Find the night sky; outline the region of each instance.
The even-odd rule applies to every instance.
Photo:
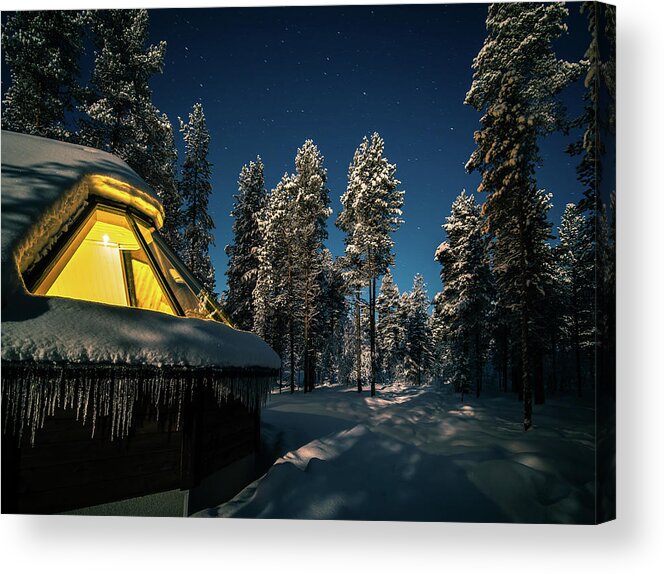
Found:
[[[474,192],[480,179],[465,172],[464,165],[473,149],[473,133],[478,128],[479,113],[462,103],[472,80],[471,65],[484,40],[487,4],[445,5],[171,9],[150,10],[151,43],[167,40],[164,73],[151,81],[154,103],[177,125],[178,115],[185,119],[195,101],[202,101],[211,135],[210,159],[213,164],[213,192],[210,209],[216,225],[216,244],[211,250],[219,291],[225,289],[227,261],[223,247],[232,240],[230,213],[241,166],[260,155],[265,164],[266,186],[271,190],[285,172],[293,173],[295,152],[305,139],[312,138],[324,156],[334,213],[329,222],[329,247],[336,256],[343,253],[343,235],[333,226],[346,185],[348,166],[363,136],[377,130],[386,142],[386,157],[397,166],[397,176],[405,193],[404,223],[395,235],[396,267],[393,274],[401,290],[409,289],[415,273],[423,273],[432,297],[440,288],[439,265],[433,261],[435,249],[445,237],[441,227],[456,195],[464,188]],[[555,194],[551,218],[556,227],[566,202],[579,200],[581,189],[575,178],[575,160],[563,152],[573,136],[555,135],[542,142],[543,166],[537,174],[539,185]],[[588,42],[585,23],[579,14],[579,4],[570,4],[569,34],[556,45],[560,58],[581,60]],[[571,112],[580,110],[582,89],[579,83],[563,95]]]

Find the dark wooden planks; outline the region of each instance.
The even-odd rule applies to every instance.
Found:
[[[75,420],[75,412],[58,410],[37,433],[34,447],[25,436],[19,448],[12,436],[3,436],[2,512],[55,513],[175,489],[192,488],[206,476],[251,453],[255,448],[255,434],[258,422],[258,413],[249,411],[238,401],[230,400],[219,405],[210,392],[197,393],[194,401],[185,405],[181,414],[181,429],[175,430],[178,411],[163,409],[157,421],[154,408],[146,404],[136,406],[135,425],[127,438],[111,440],[111,417],[105,417],[97,422],[95,437],[91,437],[91,426]]]

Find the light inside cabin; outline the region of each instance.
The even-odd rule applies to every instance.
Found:
[[[33,283],[32,292],[39,295],[59,296],[115,305],[137,307],[171,314],[215,320],[233,326],[219,306],[209,296],[187,268],[154,231],[153,227],[126,211],[98,204],[57,251],[49,256],[49,261],[41,275]]]
[[[116,305],[137,307],[175,315],[175,310],[161,285],[146,253],[135,234],[126,214],[97,207],[74,234],[52,265],[35,290],[37,294],[66,297]]]

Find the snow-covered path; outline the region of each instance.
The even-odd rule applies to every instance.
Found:
[[[263,447],[277,459],[268,472],[224,505],[202,512],[199,516],[382,520],[449,521],[592,522],[594,517],[593,485],[594,471],[594,422],[592,405],[571,398],[554,400],[534,410],[535,427],[526,434],[521,429],[520,405],[512,395],[468,399],[464,404],[444,389],[397,387],[382,388],[374,398],[344,389],[317,389],[313,394],[274,395],[262,414]]]

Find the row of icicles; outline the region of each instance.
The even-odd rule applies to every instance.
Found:
[[[102,417],[110,417],[111,439],[128,437],[133,421],[135,405],[146,397],[153,406],[159,419],[160,409],[177,410],[176,429],[180,428],[183,402],[192,401],[198,388],[210,387],[219,405],[232,396],[252,411],[265,403],[275,378],[271,375],[259,375],[248,372],[226,373],[222,370],[118,366],[71,366],[4,363],[2,367],[2,392],[3,432],[15,435],[18,441],[28,432],[33,446],[37,431],[43,427],[47,417],[53,416],[58,408],[75,410],[76,419],[84,424],[91,423],[91,436],[94,437],[98,420]]]

